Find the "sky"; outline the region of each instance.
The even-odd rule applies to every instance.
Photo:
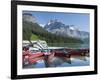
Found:
[[[63,23],[67,25],[73,25],[77,28],[82,31],[84,31],[91,32],[89,31],[90,29],[89,30],[90,24],[90,15],[86,13],[71,13],[65,12],[67,13],[61,12],[47,12],[33,11],[23,11],[29,13],[31,13],[34,17],[35,15],[35,17],[37,21],[40,25],[44,25],[48,23],[49,21],[49,20],[53,19],[51,20],[57,19],[57,20],[62,22]]]

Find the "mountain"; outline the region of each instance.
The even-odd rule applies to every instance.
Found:
[[[65,24],[61,22],[56,19],[57,20],[50,20],[44,27],[44,29],[48,30],[47,31],[57,35],[60,35],[66,37],[67,36],[75,38],[80,38],[81,39],[88,38],[89,37],[89,33],[84,31],[81,31],[76,28],[76,26],[72,25],[65,25]]]
[[[81,40],[69,37],[65,37],[56,35],[51,33],[47,31],[43,28],[39,26],[40,25],[36,23],[26,22],[24,20],[23,25],[23,40],[27,40],[32,41],[30,40],[35,40],[36,37],[38,40],[44,40],[48,43],[82,43],[82,41]]]
[[[23,21],[29,22],[36,23],[36,18],[30,13],[23,13]]]
[[[38,39],[39,40],[44,40],[48,43],[82,43],[82,40],[70,37],[66,37],[57,35],[50,32],[45,29],[39,25],[36,21],[36,19],[33,15],[29,14],[23,14],[23,40],[29,40],[29,41]]]

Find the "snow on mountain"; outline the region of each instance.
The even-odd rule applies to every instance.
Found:
[[[76,26],[72,25],[66,25],[56,19],[57,20],[50,20],[44,27],[44,29],[48,30],[47,31],[58,35],[67,36],[78,38],[83,38],[81,39],[88,38],[89,37],[89,33],[84,31],[80,31]]]

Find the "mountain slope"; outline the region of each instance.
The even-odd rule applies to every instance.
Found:
[[[34,38],[36,38],[36,35],[38,39],[44,40],[47,41],[48,43],[82,43],[82,41],[78,39],[72,38],[72,37],[63,37],[63,36],[60,36],[51,33],[47,31],[44,28],[40,27],[37,23],[31,23],[31,22],[27,22],[25,21],[23,22],[23,40],[30,40],[33,39],[34,40]],[[35,37],[32,37],[34,33]],[[32,37],[32,38],[31,37]]]

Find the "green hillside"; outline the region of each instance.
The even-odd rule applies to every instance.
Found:
[[[30,40],[28,41],[35,40],[40,40],[38,39],[43,40],[44,40],[48,43],[81,43],[83,42],[79,39],[76,39],[71,37],[67,37],[59,36],[55,34],[53,34],[45,30],[44,28],[40,27],[41,26],[36,23],[26,22],[24,20],[23,25],[23,40]]]
[[[37,35],[33,34],[32,34],[30,39],[33,40],[39,40],[39,37]]]

